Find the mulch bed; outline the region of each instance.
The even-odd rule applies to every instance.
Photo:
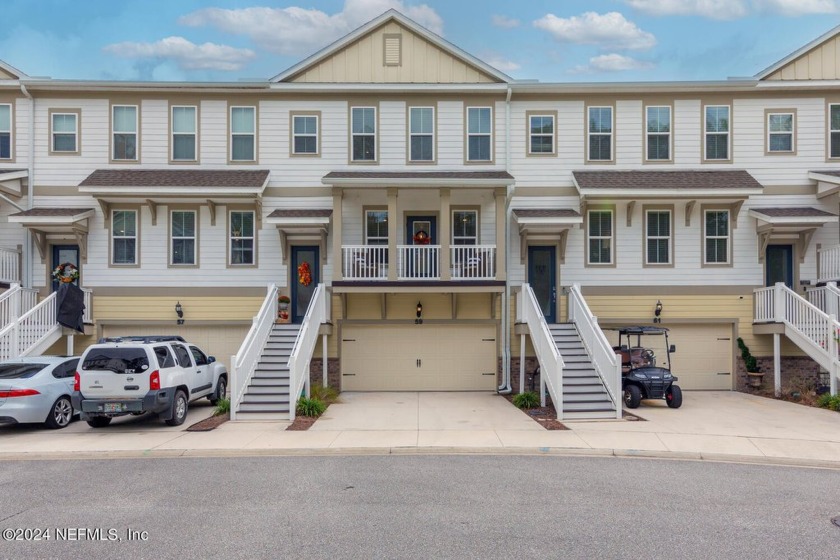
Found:
[[[296,416],[294,420],[286,429],[286,431],[306,431],[317,421],[318,417]]]
[[[220,425],[230,420],[230,414],[228,413],[219,415],[215,415],[191,425],[185,431],[200,432],[211,431]]]
[[[521,411],[534,420],[546,430],[569,430],[566,426],[556,419],[557,417],[556,411],[550,400],[547,400],[547,406],[543,407],[538,407]],[[514,394],[503,395],[509,402],[513,403]]]

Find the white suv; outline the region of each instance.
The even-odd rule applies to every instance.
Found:
[[[186,419],[189,402],[206,396],[212,404],[225,397],[228,377],[226,367],[177,335],[104,339],[85,350],[79,362],[72,397],[73,407],[81,411],[82,419],[95,428],[108,426],[112,418],[129,414],[156,413],[171,426],[181,425]]]

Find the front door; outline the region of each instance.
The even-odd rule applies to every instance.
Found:
[[[407,216],[406,221],[406,245],[418,246],[418,250],[409,250],[406,254],[406,270],[410,278],[438,278],[438,251],[420,249],[422,246],[437,245],[436,216]]]
[[[292,246],[291,253],[292,268],[290,272],[291,276],[291,319],[293,323],[302,323],[307,311],[310,301],[319,281],[319,246]]]
[[[52,287],[53,291],[57,290],[59,284],[57,280],[52,279],[52,273],[58,266],[66,263],[70,263],[78,269],[81,275],[80,260],[80,251],[78,245],[53,245],[52,256],[52,267],[49,272],[52,283]],[[78,281],[72,282],[78,285]]]
[[[556,246],[528,246],[528,282],[531,287],[542,310],[546,320],[549,324],[556,323]]]
[[[789,289],[794,289],[793,245],[768,245],[766,249],[765,260],[765,266],[766,286],[772,286],[779,282],[783,282]]]

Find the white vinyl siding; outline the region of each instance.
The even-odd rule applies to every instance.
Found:
[[[553,115],[529,115],[529,136],[528,141],[530,154],[553,154],[554,152],[555,119]]]
[[[172,150],[171,157],[173,161],[197,161],[197,108],[194,106],[173,106],[171,111],[172,135]]]
[[[316,115],[295,115],[292,117],[293,123],[293,138],[292,153],[295,155],[314,155],[319,153],[318,144],[319,117]]]
[[[767,151],[773,153],[790,153],[795,151],[794,138],[795,117],[793,113],[769,113],[767,119]]]
[[[704,264],[728,264],[730,261],[730,214],[729,210],[706,210],[704,216]]]
[[[137,255],[137,241],[138,237],[137,224],[137,211],[133,210],[113,210],[111,216],[112,258],[112,264],[117,265],[134,265],[138,264]]]
[[[256,263],[255,246],[255,213],[252,211],[231,211],[229,219],[230,228],[229,233],[229,244],[230,248],[229,261],[231,265],[252,265]]]
[[[351,160],[355,162],[376,162],[377,125],[376,107],[353,107],[351,110],[351,131],[352,145]]]
[[[492,161],[492,109],[489,107],[467,107],[467,159],[470,162],[487,161]]]
[[[230,160],[236,162],[245,161],[243,162],[256,161],[256,107],[243,107],[233,106],[230,110],[230,120],[231,118],[230,131],[231,135],[230,142]]]
[[[171,238],[170,243],[171,265],[196,265],[197,217],[195,211],[172,211],[170,226]]]
[[[588,161],[612,161],[613,125],[613,107],[588,107]]]
[[[78,151],[78,115],[74,113],[51,113],[51,132],[52,136],[51,145],[52,152],[63,152],[74,153]]]
[[[646,212],[646,250],[645,261],[648,265],[671,264],[671,245],[672,241],[671,236],[671,212],[667,210],[650,210]]]
[[[646,157],[648,161],[666,161],[671,159],[671,108],[668,106],[650,106],[646,108]]]
[[[11,124],[12,122],[11,115],[12,117],[11,104],[0,104],[0,160],[5,159],[12,159],[12,153],[11,149],[12,145],[12,140],[11,136],[12,128]]]
[[[128,161],[133,161],[137,160],[138,137],[138,106],[132,106],[114,105],[112,108],[112,128],[113,160]]]
[[[434,161],[435,156],[434,151],[434,130],[435,126],[434,107],[409,107],[410,129],[410,147],[409,160],[413,162],[429,162]]]
[[[705,125],[704,129],[705,133],[705,159],[710,161],[719,160],[723,161],[731,159],[730,150],[730,112],[731,110],[729,106],[706,106],[704,111],[705,121]]]
[[[593,210],[588,212],[588,264],[613,264],[614,233],[613,220],[613,212],[610,210]]]

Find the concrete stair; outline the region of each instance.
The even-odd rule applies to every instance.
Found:
[[[290,420],[290,385],[288,361],[301,325],[287,324],[276,324],[272,329],[265,347],[237,411],[237,420],[248,421],[281,420]]]

